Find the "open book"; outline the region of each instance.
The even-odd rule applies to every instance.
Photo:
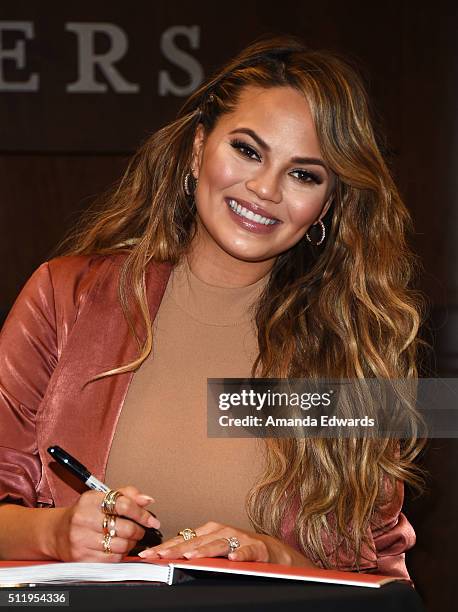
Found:
[[[252,562],[236,562],[221,558],[207,558],[191,560],[161,560],[153,562],[134,557],[126,557],[123,562],[114,564],[104,563],[37,561],[0,561],[0,587],[22,584],[52,583],[57,584],[80,582],[107,582],[140,581],[162,582],[170,585],[191,579],[201,572],[217,572],[226,574],[245,575],[270,578],[276,578],[378,588],[397,579],[395,577],[312,568],[293,567],[276,564]]]

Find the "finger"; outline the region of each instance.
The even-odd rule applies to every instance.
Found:
[[[127,517],[146,527],[152,527],[157,529],[161,526],[159,520],[130,497],[124,494],[125,491],[131,495],[138,491],[135,487],[124,487],[117,490],[122,493],[116,500],[115,507],[115,511],[118,515]],[[81,495],[76,508],[73,519],[76,524],[95,528],[94,519],[102,513],[102,501],[105,494],[95,491],[87,491]],[[94,514],[94,507],[98,508],[99,512]],[[145,499],[143,499],[141,504],[145,505]],[[153,499],[148,496],[148,500]]]
[[[234,561],[244,561],[265,562],[269,562],[268,553],[266,547],[257,542],[252,544],[248,544],[241,546],[237,549],[227,555],[229,560]]]
[[[127,519],[116,517],[114,527],[116,536],[124,539],[128,539],[136,542],[140,540],[144,537],[145,533],[145,529],[140,526],[136,523]]]
[[[220,533],[197,537],[190,541],[167,549],[160,548],[158,553],[161,558],[181,558],[182,556],[186,558],[193,558],[211,556],[226,556],[230,549],[227,538],[225,535],[226,529],[223,529]],[[234,534],[234,529],[228,528],[232,537]]]
[[[198,536],[211,534],[220,531],[225,528],[233,529],[229,526],[225,525],[212,521],[210,521],[201,526],[197,527],[195,530]]]
[[[185,540],[182,535],[177,535],[154,547],[146,549],[152,553],[162,552],[163,550],[167,550],[180,545],[184,546],[184,550],[193,545],[198,540],[200,536],[195,536],[191,539]]]
[[[235,537],[240,538],[246,538],[247,534],[242,531],[229,526],[222,525],[218,523],[210,522],[196,529],[196,533],[200,532],[201,534],[185,542],[181,540],[177,543],[175,538],[155,547],[145,550],[140,556],[147,558],[181,558],[186,553],[194,550],[202,545],[215,540],[223,538]],[[203,531],[208,531],[208,534],[202,534]],[[223,540],[225,541],[227,545],[227,540]]]
[[[186,541],[183,540],[182,536],[175,537],[154,547],[144,550],[140,556],[147,558],[157,558],[161,557],[174,558],[181,558],[185,552],[189,552],[202,545],[215,539],[214,535],[210,534],[205,536],[198,536]]]
[[[145,534],[145,529],[132,520],[131,520],[117,516],[114,519],[115,522],[114,527],[118,536],[125,538],[136,540],[142,539]],[[84,526],[89,528],[89,530],[103,535],[103,530],[104,514],[101,512],[92,512],[85,517],[84,522]],[[81,524],[81,520],[77,519],[77,524]]]
[[[143,507],[154,503],[155,499],[152,497],[148,495],[143,494],[139,494],[134,498],[137,503],[138,504]]]
[[[140,552],[139,555],[141,557],[151,559],[158,559],[163,551],[171,549],[183,543],[183,537],[179,536],[170,539],[156,546],[148,548]]]
[[[124,495],[133,499],[142,493],[135,487],[130,485],[127,486],[124,486],[117,489],[120,492]]]
[[[148,506],[151,504],[155,503],[155,499],[151,496],[143,493],[140,493],[136,487],[131,486],[122,487],[117,490],[121,493],[127,497],[129,497],[135,501],[139,506],[144,507]],[[153,512],[148,512],[154,516],[156,516]]]
[[[227,556],[230,549],[227,539],[223,538],[217,538],[190,551],[184,553],[183,555],[185,558],[192,559],[206,557],[213,557],[218,556],[223,557]]]
[[[84,562],[93,562],[118,563],[122,561],[125,555],[121,554],[116,554],[112,553],[108,554],[98,550],[87,550],[81,555],[76,556],[72,558],[73,561]]]
[[[101,534],[97,534],[93,541],[92,549],[102,553],[106,555],[110,554],[121,555],[125,555],[136,545],[136,541],[122,538],[117,536],[110,538],[109,542],[109,546],[111,553],[105,553],[104,546],[104,540],[103,535],[101,538]]]
[[[162,556],[169,558],[181,558],[183,552],[191,550],[203,541],[198,539],[203,536],[214,535],[203,542],[211,541],[216,533],[225,530],[230,531],[230,535],[234,535],[235,529],[215,522],[208,522],[203,525],[198,527],[194,530],[198,536],[184,542],[182,536],[176,536],[157,546],[146,549],[138,555],[144,558],[159,558]],[[168,552],[173,548],[173,553]],[[174,548],[180,545],[183,545],[178,548]],[[172,554],[177,556],[172,557]]]
[[[133,499],[138,504],[142,506],[148,505],[155,502],[154,498],[149,495],[142,493],[135,487],[129,485],[129,486],[122,487],[118,489],[116,489],[124,495]]]
[[[70,556],[67,560],[71,561],[86,562],[118,562],[136,545],[136,541],[129,540],[116,537],[112,537],[109,542],[111,553],[106,553],[104,549],[104,539],[101,533],[94,533],[88,532],[82,534],[71,546]]]
[[[160,528],[160,521],[136,503],[132,498],[123,494],[116,499],[115,510],[118,515],[131,519],[136,522],[147,527]]]

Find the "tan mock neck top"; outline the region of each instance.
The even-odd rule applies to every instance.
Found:
[[[207,438],[207,377],[250,377],[252,364],[257,354],[257,339],[250,307],[263,290],[269,275],[246,287],[231,288],[208,285],[193,274],[185,258],[172,271],[158,312],[153,324],[153,351],[133,376],[117,426],[107,464],[106,481],[113,489],[130,483],[157,500],[149,507],[160,519],[164,540],[176,535],[178,531],[186,527],[195,528],[211,520],[245,529],[253,530],[245,511],[245,497],[263,466],[263,440],[249,439]]]

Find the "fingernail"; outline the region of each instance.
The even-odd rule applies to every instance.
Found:
[[[162,556],[166,556],[168,553],[169,555],[170,549],[163,549],[159,551],[157,551],[158,555]]]
[[[234,553],[229,553],[228,558],[230,560],[237,560],[237,553],[233,552]]]
[[[151,503],[155,502],[155,499],[150,496],[143,494],[141,494],[137,496],[140,498],[141,498],[146,502]]]
[[[198,556],[198,553],[194,551],[189,552],[183,553],[184,554],[182,555],[188,559],[194,558],[194,557]]]
[[[139,552],[138,555],[139,557],[149,559],[157,559],[159,556],[156,551],[152,548],[148,548]]]
[[[160,521],[156,518],[152,516],[150,516],[147,522],[148,526],[158,528],[160,527]]]

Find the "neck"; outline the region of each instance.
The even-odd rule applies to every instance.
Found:
[[[198,231],[191,245],[190,251],[187,255],[188,264],[192,272],[201,280],[210,285],[225,287],[241,287],[250,285],[258,281],[268,273],[274,264],[275,258],[263,261],[256,262],[244,261],[232,256],[217,245],[212,239],[208,240]]]

